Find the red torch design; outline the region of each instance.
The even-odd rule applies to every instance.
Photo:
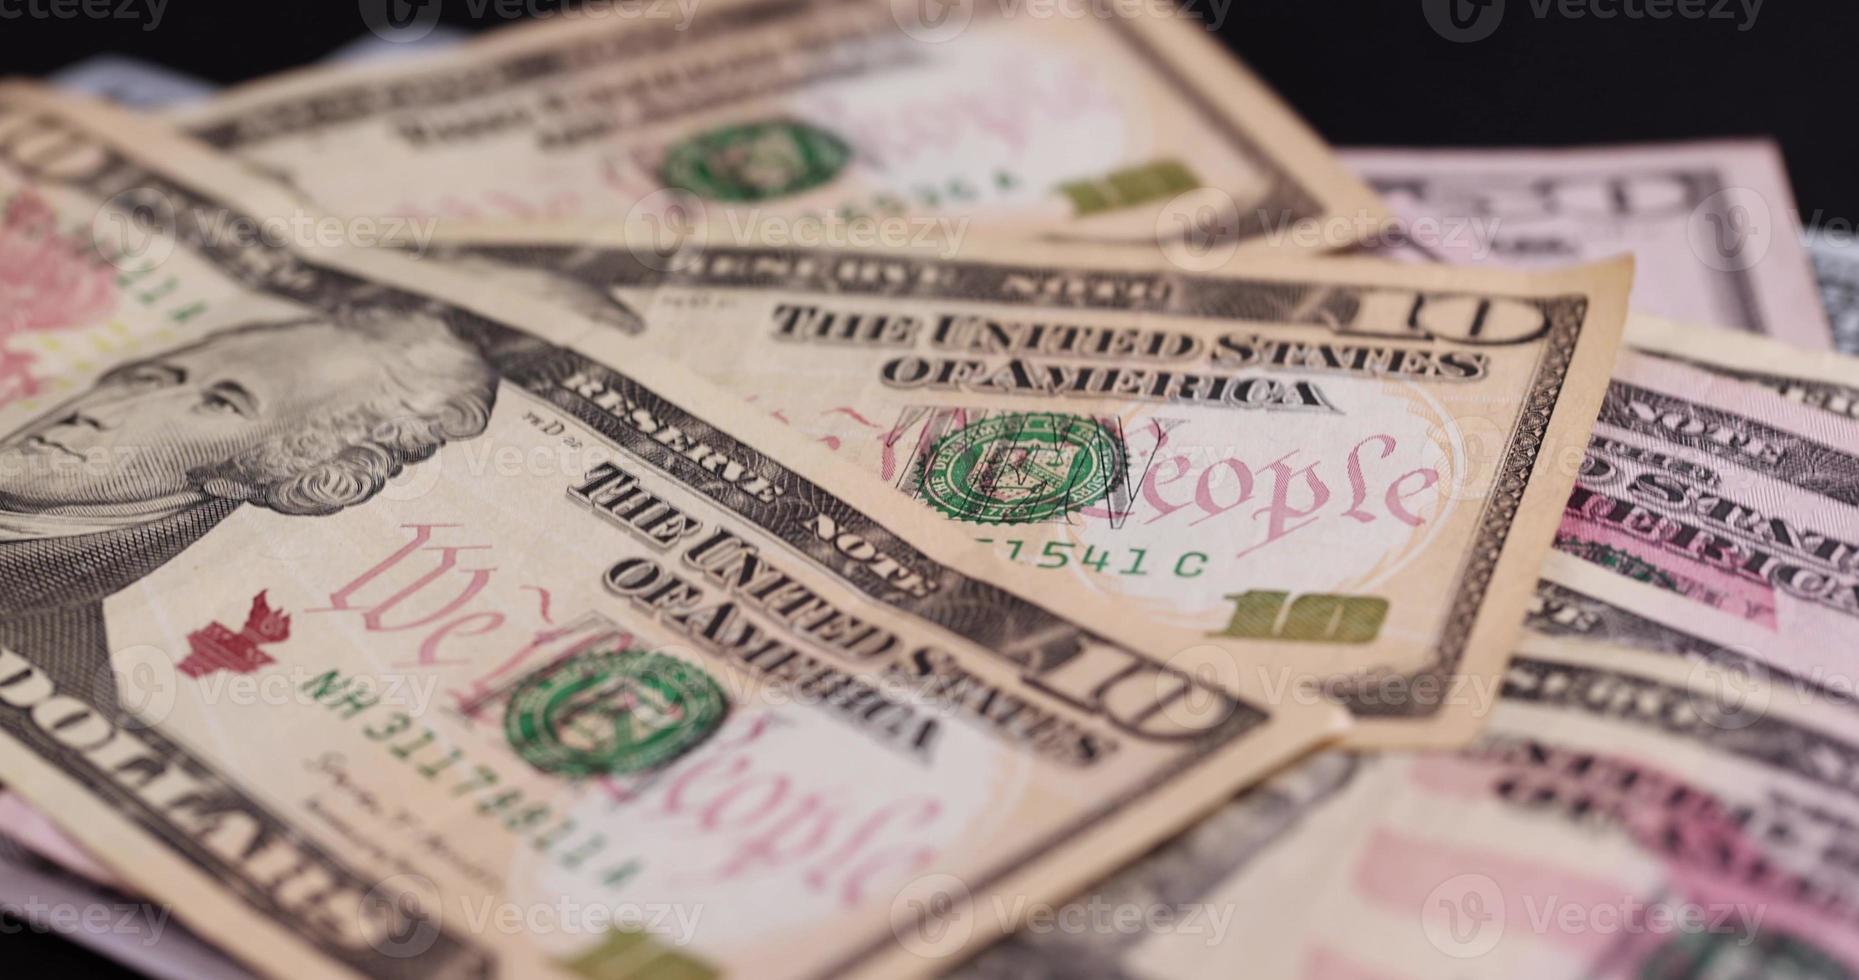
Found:
[[[245,625],[237,632],[217,622],[188,634],[191,654],[179,664],[180,671],[189,677],[198,678],[221,669],[239,673],[248,673],[275,660],[260,648],[266,644],[280,642],[289,637],[290,617],[268,606],[265,592],[261,591],[254,598]]]

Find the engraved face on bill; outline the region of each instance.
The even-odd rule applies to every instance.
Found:
[[[684,976],[932,972],[1010,928],[1021,906],[1067,895],[1342,727],[1340,709],[1197,668],[1199,633],[1106,610],[1097,594],[1057,581],[1030,591],[942,532],[941,518],[642,348],[583,344],[611,326],[393,253],[267,237],[267,220],[303,213],[275,187],[118,112],[16,86],[0,90],[0,200],[14,247],[43,275],[13,289],[6,349],[22,373],[0,416],[0,780],[48,814],[107,867],[257,971],[286,976],[607,976],[643,959]],[[952,474],[997,474],[1004,507],[1037,507],[1058,472],[1117,474],[1120,446],[1058,428],[1002,432]]]
[[[878,222],[896,229],[998,227],[1032,235],[1137,243],[1194,235],[1219,237],[1246,248],[1339,249],[1383,214],[1376,200],[1279,101],[1220,48],[1192,12],[1142,4],[1104,4],[1083,16],[1040,16],[1031,5],[945,4],[961,21],[925,29],[914,3],[873,0],[706,2],[687,23],[658,17],[560,18],[421,59],[310,71],[236,90],[175,120],[195,136],[291,183],[331,213],[500,220],[627,219],[678,227],[706,216],[746,224]]]
[[[1456,263],[1523,267],[1563,265],[1632,251],[1637,261],[1632,306],[1637,311],[1771,336],[1808,349],[1827,350],[1833,341],[1826,317],[1813,295],[1813,272],[1802,244],[1795,204],[1778,149],[1767,142],[1706,142],[1663,145],[1517,150],[1348,150],[1344,158],[1389,204],[1405,232],[1394,244],[1396,253]]]
[[[851,252],[701,244],[667,256],[573,229],[448,230],[432,256],[492,280],[624,314],[628,324],[588,339],[614,354],[641,346],[689,365],[819,446],[856,463],[944,522],[940,534],[987,549],[1030,590],[1061,584],[1086,589],[1125,613],[1202,636],[1205,669],[1239,669],[1289,691],[1322,690],[1353,708],[1365,738],[1439,742],[1468,738],[1507,647],[1505,618],[1519,614],[1556,509],[1585,443],[1587,412],[1609,365],[1627,277],[1621,265],[1537,275],[1342,261],[1318,264],[1240,260],[1227,270],[1196,272],[1126,251],[1068,251],[1046,263],[1022,250],[969,247],[953,259],[911,250]]]

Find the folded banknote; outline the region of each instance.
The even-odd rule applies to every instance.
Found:
[[[1275,695],[1237,675],[1193,671],[1201,634],[1108,609],[1098,596],[1062,582],[1020,592],[928,511],[642,347],[605,348],[610,326],[427,263],[316,239],[324,220],[235,166],[118,111],[15,84],[0,91],[0,185],[7,247],[42,275],[20,319],[40,333],[0,414],[0,776],[132,887],[252,968],[277,976],[607,975],[648,961],[679,975],[925,972],[1012,927],[1020,899],[1051,900],[1099,876],[1341,727],[1343,714],[1325,702]]]

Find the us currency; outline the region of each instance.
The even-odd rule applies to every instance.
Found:
[[[1850,236],[1836,237],[1820,232],[1809,236],[1807,245],[1813,264],[1822,302],[1832,324],[1835,347],[1845,353],[1859,357],[1859,253]]]
[[[1859,636],[1859,498],[1859,424],[1853,414],[1859,366],[1839,355],[1802,353],[1759,338],[1635,316],[1628,329],[1629,352],[1622,354],[1550,558],[1530,628],[1569,638],[1592,638],[1747,670],[1850,704],[1857,690],[1849,654]]]
[[[1333,797],[1346,791],[1373,756],[1326,750],[1238,796],[1190,829],[1068,902],[1026,922],[1012,937],[990,947],[949,975],[954,980],[1121,980],[1133,977],[1131,957],[1151,935],[1166,934],[1176,941],[1219,947],[1248,909],[1235,904],[1205,901],[1227,879],[1267,853]],[[1228,970],[1244,956],[1228,960]],[[1245,977],[1263,976],[1247,969]]]
[[[1358,760],[1351,779],[1197,902],[1244,911],[1219,941],[1188,932],[1156,933],[1122,954],[1122,975],[1146,978],[1230,977],[1241,962],[1247,977],[1364,978],[1444,977],[1555,978],[1845,976],[1859,968],[1859,877],[1848,857],[1859,844],[1859,748],[1847,710],[1756,679],[1624,649],[1564,644],[1541,637],[1527,640],[1507,670],[1503,698],[1479,742],[1459,752],[1395,753]]]
[[[1814,274],[1801,243],[1795,203],[1779,153],[1771,143],[1750,141],[1602,147],[1567,150],[1346,150],[1343,159],[1389,202],[1401,233],[1380,243],[1396,253],[1455,263],[1532,266],[1570,263],[1631,251],[1638,261],[1631,305],[1636,311],[1770,336],[1807,349],[1830,349],[1833,331],[1814,297]]]
[[[1332,751],[1252,791],[1048,918],[1046,930],[1026,930],[976,959],[971,976],[1230,976],[1242,962],[1246,976],[1389,978],[1400,976],[1698,976],[1713,966],[1738,976],[1771,976],[1792,967],[1837,976],[1855,962],[1849,920],[1767,920],[1769,900],[1726,904],[1717,895],[1762,858],[1737,849],[1722,868],[1702,863],[1688,836],[1662,856],[1661,813],[1651,798],[1661,793],[1702,815],[1754,801],[1760,818],[1744,821],[1756,847],[1781,851],[1778,868],[1845,867],[1859,805],[1838,753],[1856,759],[1850,714],[1859,704],[1842,660],[1853,644],[1810,624],[1782,639],[1839,665],[1839,673],[1789,672],[1725,635],[1708,614],[1635,603],[1642,592],[1606,566],[1552,560],[1525,624],[1538,635],[1514,664],[1483,743],[1464,753],[1375,757]],[[1675,361],[1747,382],[1740,404],[1784,398],[1839,427],[1849,421],[1856,364],[1837,354],[1795,350],[1772,340],[1634,314],[1628,320],[1624,375],[1639,361]],[[1521,766],[1545,772],[1589,770],[1588,783],[1645,786],[1645,801],[1589,791],[1553,775],[1516,775]],[[1828,870],[1838,885],[1812,894],[1827,916],[1851,902],[1856,882],[1846,870]],[[1063,928],[1064,922],[1091,922],[1092,909],[1114,909],[1147,929]],[[1708,793],[1682,787],[1623,761],[1660,762],[1662,775],[1708,775]],[[1625,892],[1596,891],[1617,868],[1633,868]],[[1732,755],[1702,761],[1667,738]],[[1812,951],[1833,936],[1840,970]],[[1818,812],[1814,801],[1830,786],[1843,798]],[[1818,730],[1774,722],[1777,717],[1818,719]],[[1841,737],[1842,749],[1827,749],[1820,732]],[[1789,788],[1803,771],[1818,788]],[[1482,786],[1490,803],[1464,794]]]
[[[1091,16],[1042,16],[1032,7],[984,3],[935,6],[865,0],[706,0],[702,5],[654,4],[512,28],[427,58],[313,70],[232,90],[210,105],[171,117],[192,135],[292,184],[328,212],[417,218],[682,220],[693,209],[751,224],[797,222],[829,236],[848,223],[878,223],[897,230],[991,225],[1022,233],[1142,243],[1212,230],[1249,249],[1336,249],[1383,215],[1378,202],[1269,91],[1227,55],[1190,12],[1152,4],[1114,4]]]
[[[29,929],[59,934],[142,974],[162,980],[248,980],[252,976],[173,921],[171,908],[103,887],[0,837],[0,909],[12,917],[7,930]]]
[[[117,875],[105,867],[60,829],[50,817],[35,809],[15,793],[0,786],[0,825],[6,829],[0,836],[0,844],[15,852],[56,866],[73,877],[116,892],[127,892],[127,887]],[[0,902],[19,897],[0,890]]]
[[[99,55],[84,59],[48,76],[45,82],[61,90],[108,99],[139,110],[157,109],[210,98],[214,91],[213,85],[153,63],[116,55]],[[20,847],[94,882],[113,883],[113,877],[56,829],[52,822],[0,786],[0,838],[11,837]],[[329,54],[325,60],[355,60],[410,56],[420,50],[458,43],[463,36],[437,29],[414,44],[401,41],[390,42],[372,35]],[[138,962],[145,969],[169,969],[159,949]],[[29,898],[4,891],[7,881],[0,878],[0,903]],[[190,968],[181,962],[173,965],[169,975],[186,975]]]
[[[1815,413],[1830,415],[1839,420],[1859,421],[1859,360],[1840,353],[1802,350],[1787,344],[1708,326],[1686,324],[1651,316],[1630,317],[1626,342],[1635,350],[1766,389]]]
[[[1204,637],[1113,610],[1065,582],[1017,593],[917,507],[635,344],[607,357],[609,326],[433,266],[326,240],[329,221],[214,156],[111,109],[12,85],[0,90],[0,194],[15,235],[7,267],[37,273],[11,306],[17,320],[56,328],[61,342],[32,349],[35,385],[0,411],[0,775],[124,881],[254,970],[280,976],[613,976],[642,967],[679,975],[925,972],[1011,928],[1023,903],[1049,901],[1104,873],[1339,728],[1340,712],[1199,668]]]
[[[986,546],[1030,590],[1063,583],[1205,638],[1209,663],[1228,658],[1277,690],[1319,689],[1352,707],[1363,742],[1463,742],[1477,724],[1471,687],[1492,685],[1510,642],[1506,620],[1520,614],[1614,352],[1628,274],[1623,264],[1538,275],[1379,263],[1235,260],[1225,269],[1183,251],[1174,263],[1130,250],[1091,252],[1060,276],[1027,263],[1016,249],[968,241],[953,252],[785,249],[704,239],[661,254],[632,239],[561,227],[442,227],[430,255],[481,278],[607,312],[618,327],[600,337],[614,352],[635,344],[682,362],[950,521],[943,534]]]

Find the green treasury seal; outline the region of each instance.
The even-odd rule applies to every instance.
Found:
[[[629,650],[581,654],[540,670],[525,679],[510,697],[505,718],[505,736],[520,756],[543,772],[572,778],[643,771],[666,763],[701,743],[719,726],[727,711],[727,700],[719,685],[707,673],[677,658],[647,651]]]
[[[965,521],[992,523],[1033,523],[1066,514],[1102,500],[1124,477],[1125,451],[1118,437],[1102,423],[1092,418],[1050,413],[1014,413],[993,416],[968,425],[940,439],[924,458],[920,490],[929,503],[949,516]]]
[[[849,146],[838,137],[822,129],[796,121],[776,120],[732,125],[704,132],[670,148],[661,169],[661,179],[667,187],[682,189],[703,198],[728,202],[756,202],[794,195],[828,183],[844,169],[852,154]]]

